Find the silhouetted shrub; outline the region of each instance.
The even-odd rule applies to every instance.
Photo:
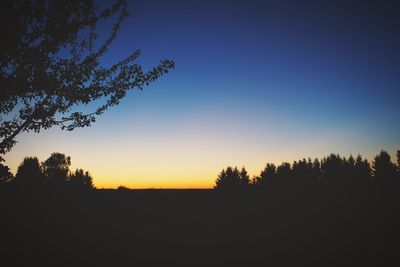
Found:
[[[119,191],[126,191],[131,190],[129,188],[121,185],[122,186],[118,186],[117,189]]]

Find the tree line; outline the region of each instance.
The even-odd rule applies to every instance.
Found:
[[[220,172],[215,182],[214,189],[222,191],[237,191],[251,189],[261,189],[265,190],[282,188],[286,190],[300,190],[309,189],[319,186],[326,186],[331,190],[355,189],[364,187],[374,184],[391,188],[395,188],[400,186],[400,150],[397,151],[397,164],[392,162],[391,157],[386,151],[382,150],[374,159],[371,163],[360,155],[355,158],[351,155],[347,158],[336,154],[332,154],[320,160],[316,157],[313,161],[311,158],[294,161],[292,164],[285,162],[277,166],[268,162],[259,175],[250,178],[245,167],[241,167],[240,171],[237,167],[228,167]]]
[[[89,172],[82,169],[70,170],[71,161],[71,157],[64,154],[55,152],[51,154],[49,158],[42,162],[41,163],[37,157],[26,157],[19,166],[15,175],[12,174],[9,167],[0,163],[0,186],[4,188],[14,188],[34,190],[48,189],[55,190],[63,190],[67,189],[78,190],[89,190],[94,189],[93,179]]]
[[[286,191],[294,191],[299,190],[305,192],[318,186],[325,186],[331,190],[359,189],[373,184],[391,189],[400,188],[400,150],[397,151],[397,162],[393,163],[390,156],[386,151],[382,150],[371,163],[360,155],[355,158],[351,155],[347,158],[336,154],[332,154],[320,160],[316,157],[313,161],[311,158],[299,160],[292,163],[284,162],[277,166],[272,163],[267,163],[264,169],[256,176],[250,177],[245,167],[239,169],[235,167],[228,167],[220,172],[215,182],[214,188],[218,191],[234,191],[282,189]],[[70,170],[71,162],[71,157],[61,153],[52,153],[49,158],[42,162],[36,157],[26,157],[19,166],[14,177],[9,167],[0,163],[0,187],[4,188],[9,187],[32,189],[41,189],[45,188],[56,189],[65,189],[88,190],[94,189],[93,179],[89,172],[82,169]],[[120,186],[120,190],[127,188]]]

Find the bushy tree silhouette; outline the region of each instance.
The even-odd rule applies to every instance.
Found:
[[[249,187],[250,183],[250,179],[246,169],[244,168],[246,167],[242,167],[242,168],[239,174],[241,183],[241,187],[244,189],[247,189]]]
[[[364,185],[371,181],[371,173],[372,173],[370,164],[369,163],[366,159],[363,160],[361,155],[358,155],[355,162],[354,169],[354,178],[358,184],[363,185]]]
[[[71,164],[71,158],[64,154],[55,152],[51,154],[51,155],[47,160],[43,162],[43,169],[46,176],[47,181],[50,186],[57,188],[65,188],[68,181],[69,168]]]
[[[282,186],[285,186],[292,183],[292,173],[291,164],[287,162],[283,162],[282,164],[277,167],[277,171],[276,172],[278,184]]]
[[[111,7],[101,10],[94,0],[72,1],[26,1],[1,1],[0,14],[2,25],[0,32],[1,39],[0,52],[0,85],[1,89],[0,100],[0,156],[8,152],[16,143],[15,137],[22,132],[37,131],[55,126],[71,131],[78,127],[90,126],[94,122],[96,117],[111,107],[117,105],[130,89],[140,89],[154,81],[174,67],[174,62],[166,59],[146,73],[136,61],[140,54],[140,50],[134,51],[124,59],[109,66],[103,66],[101,59],[108,51],[118,32],[124,18],[128,16],[127,8],[128,0],[118,0]],[[116,20],[108,37],[101,43],[95,26],[114,18]],[[82,112],[78,107],[92,103],[99,105],[91,112]]]
[[[9,167],[0,163],[0,186],[2,186],[12,181],[14,178],[13,174],[10,171]]]
[[[355,175],[355,164],[356,162],[353,156],[351,154],[348,159],[344,158],[343,157],[345,171],[350,177],[354,177]]]
[[[76,190],[89,190],[94,189],[93,180],[88,171],[85,172],[83,169],[76,169],[74,173],[69,174],[69,179],[68,181],[71,187],[72,188]]]
[[[293,163],[293,175],[295,178],[294,182],[296,183],[296,188],[297,186],[300,190],[300,186],[303,189],[309,187],[312,183],[312,171],[313,165],[311,159],[306,160],[304,157],[303,159]]]
[[[397,157],[397,170],[400,176],[400,150],[397,150],[397,155],[396,153]]]
[[[260,186],[261,177],[259,176],[254,175],[251,179],[250,182],[250,187],[253,188],[259,188]]]
[[[76,169],[75,172],[70,172],[69,168],[71,164],[71,158],[61,153],[52,153],[48,159],[40,164],[38,158],[34,157],[26,157],[18,168],[15,178],[14,178],[8,167],[0,164],[0,185],[6,183],[15,184],[19,188],[23,188],[29,190],[39,190],[47,188],[53,190],[70,190],[68,189],[88,191],[95,188],[93,183],[93,179],[89,172],[85,171],[82,169]]]
[[[318,158],[315,158],[313,162],[312,169],[312,175],[313,179],[315,182],[319,182],[321,179],[321,166],[320,162]]]
[[[117,190],[120,191],[129,191],[130,189],[128,187],[121,185],[117,187]]]
[[[341,187],[343,183],[346,178],[346,174],[343,159],[337,154],[331,154],[322,160],[321,164],[322,180],[321,178],[322,183],[333,190],[340,190]]]
[[[19,166],[16,174],[15,181],[18,186],[26,188],[35,189],[43,188],[46,182],[45,177],[37,157],[26,157],[23,161]]]
[[[276,167],[274,164],[268,163],[267,163],[265,168],[261,172],[259,178],[260,176],[259,182],[258,180],[258,185],[263,188],[271,188],[272,185],[277,182],[276,171]]]
[[[237,168],[227,167],[226,170],[224,168],[218,176],[216,183],[214,188],[219,190],[226,191],[236,191],[240,190],[241,186],[241,177]]]
[[[376,182],[380,184],[392,185],[397,182],[396,165],[391,162],[391,158],[390,156],[386,151],[382,150],[374,159],[372,163],[372,168],[374,176]]]

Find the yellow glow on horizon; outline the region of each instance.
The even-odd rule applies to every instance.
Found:
[[[190,180],[183,178],[176,177],[173,179],[159,179],[155,178],[146,180],[147,179],[109,179],[105,180],[101,179],[96,179],[95,184],[96,188],[103,189],[113,188],[114,189],[120,186],[122,186],[133,189],[187,189],[208,189],[213,188],[215,182],[209,181],[204,181]]]
[[[359,153],[370,160],[383,148],[393,155],[397,147],[378,144],[372,145],[369,139],[360,139],[361,134],[350,128],[334,131],[304,132],[276,123],[270,118],[268,126],[254,129],[251,124],[241,123],[238,130],[236,120],[230,117],[225,120],[209,114],[204,114],[171,131],[166,125],[159,126],[149,118],[145,120],[150,126],[136,124],[127,128],[114,129],[110,135],[109,124],[100,122],[91,127],[67,133],[57,129],[51,129],[39,134],[21,134],[18,145],[7,155],[5,164],[9,166],[14,174],[25,156],[37,156],[41,162],[46,160],[52,152],[64,153],[72,158],[71,171],[80,168],[89,171],[94,179],[94,183],[97,188],[116,188],[120,185],[131,188],[212,188],[219,172],[228,166],[246,167],[250,177],[259,174],[267,162],[279,164],[285,161],[291,163],[304,157],[321,158],[331,153],[337,153],[347,157],[351,153],[355,156]],[[243,123],[251,120],[243,119]]]

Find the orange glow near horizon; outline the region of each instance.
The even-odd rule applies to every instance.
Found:
[[[58,129],[50,129],[39,134],[29,133],[22,134],[19,138],[19,142],[11,152],[7,154],[5,164],[9,166],[14,174],[25,156],[37,156],[41,162],[46,160],[52,152],[60,152],[72,157],[71,171],[79,167],[90,172],[97,188],[115,188],[122,186],[133,188],[212,188],[219,172],[228,166],[246,167],[250,177],[258,175],[267,162],[279,164],[285,161],[291,163],[304,157],[321,158],[331,153],[337,153],[343,156],[355,155],[359,153],[370,160],[383,148],[393,155],[399,146],[396,144],[386,145],[379,143],[374,144],[369,138],[360,138],[361,134],[359,129],[349,127],[334,131],[330,129],[326,131],[315,129],[311,133],[296,129],[296,125],[290,126],[279,123],[282,119],[267,118],[269,123],[257,128],[260,118],[254,117],[252,119],[211,114],[209,112],[187,120],[178,127],[171,128],[167,123],[160,125],[148,118],[135,118],[135,123],[124,124],[110,121],[107,116],[91,127],[69,132],[65,132]],[[236,127],[238,118],[241,122],[241,129]],[[114,125],[111,131],[109,125]]]
[[[206,1],[179,1],[172,4],[166,1],[136,1],[127,8],[132,15],[125,18],[117,34],[112,35],[114,24],[118,19],[116,14],[96,25],[96,39],[92,45],[94,50],[100,49],[107,38],[112,37],[97,58],[98,67],[76,76],[69,63],[64,66],[61,59],[74,59],[73,49],[67,41],[49,55],[48,79],[56,78],[57,82],[78,85],[74,90],[46,83],[34,71],[26,73],[28,82],[14,82],[13,71],[19,79],[24,79],[24,68],[15,67],[12,59],[2,70],[6,76],[0,79],[3,86],[0,99],[0,124],[12,132],[2,131],[1,138],[10,138],[16,129],[40,129],[40,133],[22,132],[16,136],[17,144],[4,156],[5,163],[14,174],[25,157],[36,156],[42,163],[55,151],[71,157],[71,171],[80,168],[90,173],[97,188],[115,188],[122,186],[133,188],[212,188],[219,173],[228,166],[241,168],[245,167],[250,177],[258,176],[268,162],[278,165],[284,162],[292,163],[304,158],[321,159],[332,153],[345,157],[360,155],[371,162],[381,150],[386,150],[396,161],[396,150],[400,148],[399,100],[400,96],[400,49],[398,5],[376,3],[325,1],[330,3],[304,4],[300,1],[256,1],[250,5],[247,1],[231,1],[229,5],[224,2],[210,4]],[[113,104],[88,127],[77,128],[69,132],[60,130],[57,126],[44,130],[47,123],[24,121],[30,112],[51,115],[53,111],[35,110],[48,95],[57,111],[51,121],[57,121],[74,113],[92,114],[106,103]],[[166,59],[175,61],[175,67],[162,75],[159,70]],[[79,42],[89,37],[90,30],[85,27],[76,36]],[[81,60],[92,53],[84,45],[80,54]],[[118,103],[107,101],[122,92],[124,96]],[[140,48],[141,56],[134,60],[128,56]],[[130,90],[122,80],[123,76],[132,82]],[[93,1],[102,9],[108,1]],[[139,66],[144,76],[131,72]],[[86,91],[91,92],[80,97],[73,92]],[[24,103],[32,107],[19,114]],[[22,30],[16,36],[23,39],[27,38]],[[110,70],[109,75],[103,76],[101,69]],[[65,125],[77,125],[73,119]],[[39,70],[47,61],[38,63]],[[47,49],[38,43],[37,49]],[[19,42],[11,40],[10,46]],[[60,100],[66,102],[57,107]]]

